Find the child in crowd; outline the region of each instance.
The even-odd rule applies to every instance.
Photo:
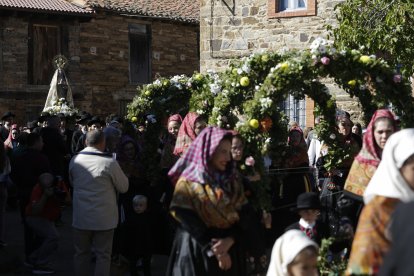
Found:
[[[287,231],[294,229],[302,231],[307,236],[315,242],[320,245],[323,238],[327,238],[329,235],[329,231],[328,226],[319,220],[318,219],[320,212],[321,206],[318,194],[313,192],[309,192],[300,194],[297,199],[297,206],[291,210],[299,213],[300,219],[299,221],[292,224],[286,228],[286,232]]]
[[[38,184],[35,185],[32,191],[30,201],[26,208],[26,221],[28,225],[34,232],[38,236],[42,238],[42,243],[29,257],[29,261],[33,266],[32,274],[53,274],[54,270],[49,267],[49,262],[51,258],[58,246],[58,233],[55,227],[54,221],[61,215],[61,206],[62,202],[69,203],[70,199],[69,193],[65,185],[60,182],[50,173],[44,173],[39,176]]]
[[[317,264],[318,250],[318,245],[299,230],[289,230],[276,240],[275,244],[272,250],[270,265],[267,272],[267,276],[318,276]]]
[[[138,275],[137,266],[138,261],[141,261],[143,270],[145,276],[151,276],[151,257],[152,253],[151,238],[150,215],[148,209],[148,198],[143,195],[135,195],[132,200],[133,212],[126,214],[125,221],[123,227],[124,240],[123,253],[128,259],[130,266],[130,275],[133,276]]]

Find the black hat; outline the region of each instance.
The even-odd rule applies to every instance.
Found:
[[[299,195],[297,199],[297,203],[296,207],[292,208],[291,211],[297,211],[307,209],[321,209],[321,206],[318,194],[314,192],[307,192]]]
[[[5,112],[1,118],[2,121],[10,117],[15,117],[15,114],[11,113],[13,112],[7,111],[6,114]]]
[[[91,118],[87,123],[88,126],[90,126],[97,123],[101,124],[101,126],[104,126],[105,123],[97,116],[95,116]]]
[[[80,118],[75,122],[79,124],[84,124],[90,120],[92,116],[88,113],[85,112],[85,113],[80,116]]]

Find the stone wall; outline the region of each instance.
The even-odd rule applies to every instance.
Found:
[[[17,114],[17,122],[24,122],[40,112],[45,102],[48,89],[48,86],[33,86],[28,84],[28,22],[27,18],[19,16],[5,16],[2,14],[0,20],[0,53],[1,57],[0,74],[0,115],[9,110]]]
[[[156,75],[167,76],[179,74],[191,74],[199,69],[199,30],[198,25],[178,23],[156,20],[143,20],[133,17],[102,13],[98,13],[96,17],[88,20],[72,18],[66,19],[64,23],[68,31],[68,51],[67,56],[70,62],[66,72],[72,88],[76,108],[102,116],[120,111],[121,103],[125,104],[135,96],[137,85],[129,83],[129,57],[128,24],[151,24],[151,74],[154,79]],[[42,109],[49,89],[49,85],[28,85],[28,35],[29,21],[26,14],[11,14],[5,17],[2,13],[0,20],[0,115],[9,109],[17,114],[16,120],[20,123],[35,119]]]
[[[80,52],[81,60],[80,69],[82,76],[83,89],[86,93],[90,93],[89,99],[85,101],[84,109],[88,110],[100,107],[100,113],[116,112],[113,107],[121,100],[131,100],[136,93],[137,85],[129,83],[129,56],[128,33],[128,24],[151,24],[152,65],[152,79],[158,75],[165,76],[180,74],[191,74],[199,69],[198,44],[198,26],[168,23],[156,21],[147,21],[131,18],[103,14],[88,22],[81,24],[80,41]],[[91,53],[92,47],[96,50],[96,54]]]
[[[273,0],[240,0],[236,1],[224,0],[201,0],[200,37],[200,63],[202,72],[211,69],[219,71],[224,70],[231,59],[247,56],[254,52],[269,51],[277,51],[281,49],[306,49],[316,37],[327,37],[326,25],[335,25],[334,7],[342,0],[321,0],[316,2],[316,16],[309,16],[269,18],[269,3]],[[355,100],[351,99],[342,91],[331,83],[332,93],[337,95],[338,105],[353,114],[355,118],[360,118],[360,112]],[[307,100],[307,126],[313,126],[313,103]]]

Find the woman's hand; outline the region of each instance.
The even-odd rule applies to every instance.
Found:
[[[229,254],[227,253],[226,253],[216,256],[216,257],[218,261],[220,269],[225,270],[225,271],[230,269],[232,265],[231,259]]]
[[[231,237],[225,237],[227,238],[217,239],[212,239],[213,247],[212,245],[211,249],[216,256],[222,255],[228,252],[231,247],[234,243],[234,239]]]

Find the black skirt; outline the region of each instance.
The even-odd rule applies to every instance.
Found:
[[[207,250],[200,245],[187,231],[179,227],[176,232],[176,233],[169,261],[166,275],[179,276],[216,276],[227,275],[242,276],[247,275],[246,271],[245,254],[240,245],[236,241],[229,251],[232,263],[231,268],[226,271],[220,269],[217,260],[215,256],[207,256]],[[219,238],[220,236],[213,235]]]

